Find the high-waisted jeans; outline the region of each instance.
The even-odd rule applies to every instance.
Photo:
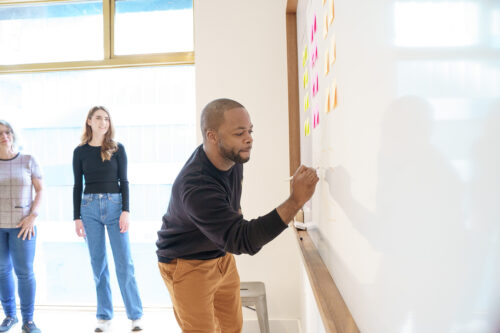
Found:
[[[121,193],[105,193],[103,194],[84,194],[81,205],[81,214],[90,255],[97,295],[97,318],[109,320],[113,317],[112,296],[109,281],[109,274],[105,241],[105,228],[107,230],[115,265],[117,277],[122,297],[125,305],[128,319],[134,320],[142,317],[142,303],[140,298],[134,273],[134,268],[131,256],[128,231],[124,233],[120,233],[119,220],[122,208]]]
[[[14,268],[18,283],[18,291],[20,302],[21,315],[24,322],[33,320],[36,284],[33,268],[33,264],[35,252],[37,231],[35,226],[35,235],[29,240],[16,237],[20,233],[20,228],[0,228],[0,298],[5,315],[15,317],[16,315],[15,286],[12,271]]]

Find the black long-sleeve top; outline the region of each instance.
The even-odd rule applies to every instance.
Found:
[[[85,194],[92,193],[122,193],[122,211],[129,211],[129,183],[127,177],[127,156],[123,145],[118,143],[118,150],[114,153],[109,161],[102,161],[101,154],[101,147],[92,146],[86,144],[76,147],[74,151],[73,158],[74,187],[73,192],[74,219],[81,219],[80,208],[82,196],[82,175],[85,179]]]
[[[170,202],[167,212],[163,217],[162,228],[158,231],[157,252],[159,262],[168,262],[176,258],[191,259],[211,259],[223,256],[228,252],[236,254],[246,253],[252,255],[256,253],[265,245],[287,228],[275,209],[266,215],[250,221],[245,220],[239,211],[242,186],[242,178],[243,168],[242,164],[236,164],[227,171],[218,170],[210,161],[206,155],[202,145],[197,148],[184,166],[174,182]]]

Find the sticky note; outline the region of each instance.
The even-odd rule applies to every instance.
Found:
[[[307,62],[308,54],[308,50],[306,45],[303,52],[302,63],[302,64],[304,68]]]
[[[304,111],[307,111],[309,108],[309,95],[307,92],[304,98]]]
[[[325,13],[323,23],[323,39],[326,39],[328,34],[328,29],[329,25],[328,20],[328,13]]]
[[[317,73],[314,79],[313,78],[312,91],[312,95],[314,98],[317,94],[319,90],[319,78]]]
[[[330,67],[334,67],[333,66],[336,61],[336,42],[335,35],[332,35],[331,41],[329,54],[330,58]]]
[[[304,125],[304,132],[305,136],[309,136],[310,134],[310,129],[309,118],[306,118]]]
[[[334,79],[332,85],[331,90],[333,91],[331,92],[332,96],[331,99],[332,105],[331,109],[335,109],[338,105],[338,89],[336,79]]]
[[[317,30],[317,18],[316,14],[314,14],[313,23],[313,28],[315,34]]]
[[[318,49],[317,45],[313,48],[313,52],[311,54],[311,66],[314,67],[316,62],[318,58]]]
[[[328,14],[329,18],[329,24],[332,24],[333,21],[335,16],[334,5],[334,0],[330,0],[330,5]]]
[[[303,79],[303,85],[304,89],[307,87],[308,83],[308,72],[307,68],[304,72]]]
[[[319,124],[319,108],[316,108],[313,113],[313,129],[315,129]]]
[[[330,112],[331,108],[330,94],[330,89],[328,89],[326,90],[325,99],[325,108],[324,110],[327,115]]]
[[[328,75],[330,68],[330,61],[329,54],[328,50],[326,50],[324,60],[325,58],[324,67],[324,72],[325,76]]]

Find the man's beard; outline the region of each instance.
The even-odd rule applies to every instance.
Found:
[[[237,153],[236,153],[230,149],[225,148],[225,147],[222,142],[220,139],[218,143],[219,151],[224,158],[233,162],[241,164],[248,162],[249,158],[243,158]]]

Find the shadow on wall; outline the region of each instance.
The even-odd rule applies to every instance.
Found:
[[[414,332],[449,332],[453,323],[460,322],[464,310],[462,304],[467,273],[469,269],[464,261],[470,242],[466,242],[462,204],[463,186],[451,165],[431,143],[432,125],[432,108],[426,100],[418,97],[404,97],[396,100],[390,105],[383,118],[381,150],[378,155],[378,172],[376,210],[372,213],[353,197],[350,190],[351,179],[348,171],[341,166],[327,170],[326,177],[331,195],[340,205],[354,226],[382,256],[381,263],[374,285],[369,288],[369,294],[364,296],[372,314],[362,326],[372,328],[372,332],[401,332],[408,328]]]

